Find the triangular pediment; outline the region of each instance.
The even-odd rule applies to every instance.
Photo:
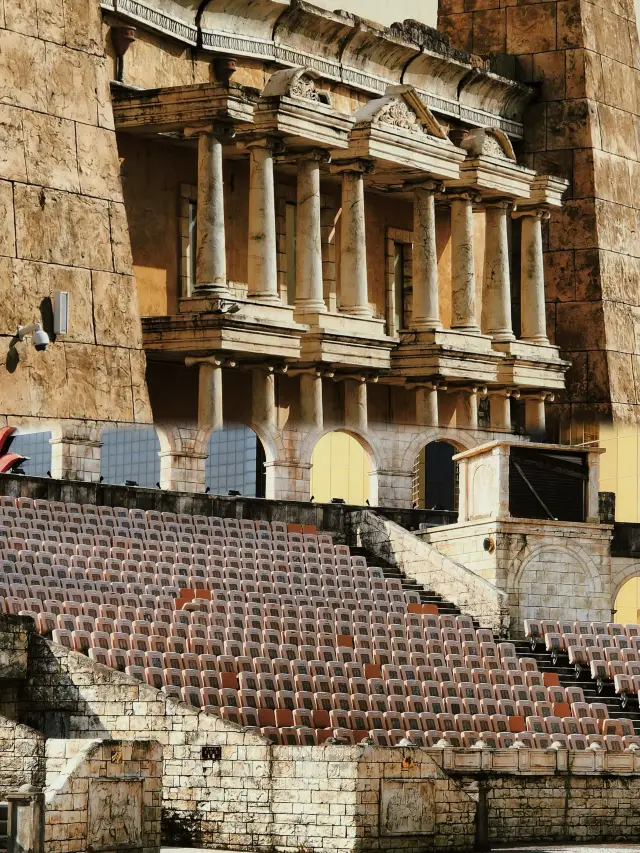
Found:
[[[388,88],[384,96],[371,101],[357,111],[354,118],[356,127],[367,125],[394,128],[447,140],[447,135],[431,111],[411,86],[393,86]]]

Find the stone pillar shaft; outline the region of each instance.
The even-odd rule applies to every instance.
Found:
[[[320,154],[312,154],[298,161],[297,190],[296,264],[296,308],[316,312],[326,312],[323,291],[323,269],[321,231],[321,211]]]
[[[267,370],[255,369],[252,372],[252,419],[255,424],[273,432],[277,429],[277,413],[275,395],[275,375]]]
[[[414,231],[413,254],[413,304],[412,325],[413,329],[438,329],[443,327],[440,319],[435,208],[435,195],[442,188],[437,182],[427,182],[414,188]]]
[[[274,143],[269,140],[262,140],[250,144],[249,220],[248,259],[248,297],[271,302],[279,302],[277,259],[276,222],[273,154]]]
[[[205,430],[209,429],[218,430],[223,429],[223,395],[222,372],[221,366],[210,363],[200,363],[199,368],[198,426],[198,427]]]
[[[476,429],[478,426],[478,396],[476,390],[462,390],[457,394],[456,405],[456,426],[459,428],[467,428]]]
[[[451,202],[451,242],[452,264],[452,328],[476,334],[480,331],[477,323],[476,306],[473,211],[474,195],[469,192],[453,196]]]
[[[322,377],[315,373],[305,373],[300,375],[300,395],[301,417],[303,427],[318,429],[323,429],[323,390]]]
[[[511,309],[510,257],[508,235],[508,215],[514,206],[508,201],[502,201],[486,206],[485,254],[483,292],[483,313],[482,332],[492,336],[495,341],[511,341],[515,339],[512,328]]]
[[[195,290],[213,292],[222,295],[227,293],[226,248],[223,179],[223,167],[222,144],[212,132],[201,132],[198,136],[198,187],[196,277]]]
[[[349,379],[344,381],[344,421],[345,429],[352,429],[357,432],[366,434],[368,427],[367,394],[367,387],[366,383],[356,379]]]
[[[521,213],[522,227],[521,244],[522,248],[521,263],[521,339],[539,343],[548,343],[546,323],[544,277],[544,261],[542,231],[542,221],[549,218],[549,213],[544,210],[532,210]]]
[[[352,164],[342,172],[341,256],[340,278],[341,300],[341,310],[345,313],[363,317],[371,317],[372,313],[369,305],[366,242],[365,201],[363,173],[369,170],[369,164]]]
[[[510,396],[503,394],[492,394],[490,398],[490,420],[492,429],[501,430],[511,430],[511,415]]]
[[[430,388],[425,387],[416,389],[416,421],[419,426],[439,426],[439,418],[438,393],[437,388]]]
[[[543,441],[546,433],[546,421],[545,400],[545,396],[539,396],[525,399],[525,425],[527,433],[536,441]]]

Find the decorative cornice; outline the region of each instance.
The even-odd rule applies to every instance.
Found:
[[[283,10],[282,17],[298,12],[349,32],[347,42],[365,38],[382,52],[393,53],[392,47],[413,58],[410,65],[426,63],[423,76],[416,66],[410,81],[428,108],[478,127],[487,126],[499,129],[516,138],[523,137],[522,112],[535,93],[530,88],[477,67],[480,59],[451,48],[440,34],[413,21],[390,28],[375,28],[360,18],[344,13],[326,13],[299,0],[295,7]],[[285,66],[310,68],[324,78],[375,94],[383,94],[389,86],[403,82],[404,72],[390,69],[388,78],[372,74],[348,63],[352,55],[347,47],[335,58],[313,54],[283,44],[284,32],[269,39],[235,32],[201,30],[164,12],[159,11],[141,0],[101,0],[101,8],[135,23],[202,50],[268,60]],[[419,78],[429,79],[428,66],[453,69],[462,80],[457,88],[443,87],[438,80],[434,82],[434,92],[419,86]]]

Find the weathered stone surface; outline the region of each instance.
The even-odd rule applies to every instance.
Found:
[[[133,274],[133,263],[132,259],[126,208],[123,203],[112,202],[109,207],[112,249],[114,262],[114,268],[117,273],[129,275]]]
[[[102,55],[104,50],[102,35],[102,20],[99,3],[94,0],[64,0],[64,15],[66,38],[66,43],[68,47],[98,55]]]
[[[14,221],[13,198],[13,189],[12,184],[8,182],[0,181],[0,256],[7,256],[11,257],[15,256],[15,236]]]
[[[3,87],[0,93],[0,103],[11,104],[42,112],[46,112],[46,94],[40,75],[45,67],[45,43],[39,40],[3,28],[0,32],[0,78],[3,82]]]
[[[26,164],[23,137],[23,112],[15,107],[0,104],[0,178],[19,181],[26,181]]]
[[[78,124],[77,129],[77,144],[78,160],[81,188],[83,194],[118,201],[122,200],[118,155],[115,134],[110,130]]]
[[[101,61],[83,52],[47,42],[46,47],[46,78],[43,82],[46,89],[47,109],[50,114],[86,124],[96,125],[98,120],[98,106],[100,98],[105,96],[97,91],[97,74],[96,67]],[[78,97],[78,91],[86,93],[85,97]]]
[[[108,207],[108,202],[53,190],[43,190],[30,186],[16,185],[14,196],[18,253],[20,257],[94,269],[113,270],[113,259],[111,249]]]
[[[93,272],[92,279],[96,340],[97,344],[127,346],[131,348],[141,348],[141,330],[136,318],[137,298],[134,279],[130,276],[97,272]]]
[[[76,150],[76,128],[73,122],[30,111],[23,111],[23,127],[28,183],[77,193],[80,188]]]

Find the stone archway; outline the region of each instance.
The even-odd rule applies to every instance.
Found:
[[[334,498],[342,498],[347,504],[364,505],[366,501],[373,505],[377,502],[377,471],[371,447],[363,437],[349,430],[336,429],[325,431],[315,443],[310,460],[310,492],[317,502],[327,502]]]
[[[610,613],[603,588],[603,579],[590,556],[577,546],[563,544],[559,542],[549,542],[532,547],[526,546],[522,555],[515,559],[506,582],[512,616],[520,630],[525,619],[535,619],[589,621],[608,620]]]

